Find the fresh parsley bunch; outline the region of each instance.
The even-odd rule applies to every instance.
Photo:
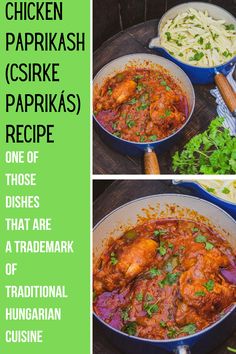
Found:
[[[172,158],[172,165],[174,172],[177,172],[181,174],[236,174],[236,137],[230,136],[229,130],[222,127],[222,123],[225,119],[221,117],[216,117],[211,123],[206,131],[193,137],[185,146],[182,152],[176,152]]]

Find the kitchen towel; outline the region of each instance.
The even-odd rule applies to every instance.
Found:
[[[229,129],[231,134],[232,135],[236,136],[236,118],[234,118],[231,114],[231,113],[225,104],[223,99],[217,87],[214,89],[210,90],[210,93],[216,98],[217,108],[217,115],[225,118],[223,125],[224,127]],[[233,79],[233,74],[235,67],[236,66],[234,66],[229,74],[228,73],[227,79],[231,85],[234,91],[235,93],[236,91],[236,82],[234,78]]]

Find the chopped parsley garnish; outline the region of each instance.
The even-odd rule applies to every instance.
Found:
[[[207,240],[206,236],[199,234],[199,235],[195,237],[195,242],[200,243],[205,243]]]
[[[112,134],[117,137],[121,137],[121,132],[119,131],[115,132]]]
[[[214,280],[210,280],[208,281],[204,284],[203,285],[209,292],[213,291],[214,287]]]
[[[153,296],[149,294],[146,294],[145,300],[148,302],[150,302],[154,300]]]
[[[181,57],[183,57],[183,53],[181,53],[177,54]]]
[[[159,83],[163,86],[166,86],[167,85],[166,81],[163,80]]]
[[[143,300],[143,294],[142,293],[138,293],[137,295],[136,293],[136,300],[140,302]]]
[[[107,91],[109,96],[110,95],[111,95],[113,91],[112,88],[109,87]]]
[[[129,128],[133,128],[131,127],[135,126],[135,121],[131,120],[127,120],[126,123],[126,124]]]
[[[228,188],[224,187],[222,191],[222,193],[227,194],[231,193],[230,192],[230,190]]]
[[[160,325],[162,328],[166,328],[167,326],[165,321],[160,321]]]
[[[206,42],[205,49],[211,49],[211,43],[209,41],[207,44]]]
[[[156,135],[152,135],[148,138],[152,141],[156,141],[157,140],[157,136]]]
[[[210,193],[215,193],[215,189],[210,187],[207,187],[206,190]]]
[[[188,333],[186,334],[191,335],[195,333],[197,328],[195,324],[193,323],[188,323],[190,324],[186,325],[183,327],[182,328],[180,332],[181,333]]]
[[[155,237],[163,235],[167,233],[167,230],[161,229],[157,230],[154,231],[154,236],[157,236]]]
[[[162,289],[165,285],[170,285],[170,286],[177,282],[178,278],[180,274],[181,273],[168,273],[164,279],[158,282],[159,285]]]
[[[145,142],[146,141],[146,137],[142,135],[140,137],[140,142]]]
[[[200,243],[205,243],[205,249],[209,251],[210,250],[214,248],[214,245],[211,243],[207,241],[207,237],[203,235],[200,234],[195,237],[195,242]]]
[[[190,57],[189,60],[192,61],[200,61],[204,55],[204,53],[202,52],[196,52],[193,57]]]
[[[227,50],[222,53],[224,57],[225,55],[226,58],[230,56],[231,58],[232,54],[233,53],[229,52],[228,48]]]
[[[169,338],[173,338],[177,336],[177,330],[175,328],[171,327],[169,328],[168,329],[167,335]]]
[[[138,111],[143,110],[145,110],[148,106],[148,104],[147,103],[143,103],[135,109]]]
[[[195,296],[203,297],[207,294],[203,291],[197,291],[196,293],[195,291]]]
[[[137,330],[137,323],[135,322],[130,322],[126,324],[122,327],[121,331],[122,330],[125,334],[126,332],[129,336],[130,335],[134,336],[136,334]]]
[[[167,41],[170,41],[171,40],[171,36],[170,32],[165,32],[166,38],[167,36]]]
[[[133,104],[137,103],[137,99],[135,98],[131,99],[131,100],[127,102],[127,104],[131,105],[135,105]]]
[[[147,313],[148,317],[151,318],[153,314],[157,312],[158,310],[158,306],[157,304],[153,304],[145,303],[144,305],[144,309]]]
[[[227,31],[228,30],[234,30],[235,28],[234,24],[230,24],[228,25],[224,25]]]
[[[169,243],[168,246],[168,248],[173,249],[174,245],[171,243]]]
[[[135,80],[139,80],[143,78],[143,75],[136,75],[132,78]]]
[[[163,256],[167,253],[166,246],[165,248],[165,244],[162,240],[160,243],[159,249],[158,247],[159,253],[162,257]]]
[[[122,310],[121,311],[121,316],[122,320],[126,322],[127,321],[129,320],[129,314],[130,308],[128,307]]]
[[[212,243],[208,242],[205,243],[205,248],[206,250],[210,250],[214,248],[214,245]]]
[[[136,88],[136,89],[139,93],[143,88],[144,87],[143,83],[139,82]]]
[[[112,265],[116,265],[118,262],[118,260],[116,255],[113,251],[110,255],[110,261]]]
[[[198,232],[200,230],[197,228],[192,228],[192,232]]]
[[[113,122],[115,123],[112,123],[112,128],[115,130],[117,127],[117,122]]]
[[[204,41],[202,37],[201,36],[198,40],[198,42],[201,46],[202,45]]]
[[[161,274],[161,271],[159,269],[155,268],[151,268],[149,271],[149,274],[151,278],[155,278],[154,277]]]

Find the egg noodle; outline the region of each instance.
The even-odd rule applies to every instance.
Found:
[[[220,198],[231,202],[236,203],[236,180],[197,180],[198,183],[209,192]]]
[[[234,24],[226,24],[226,20],[217,20],[208,15],[208,11],[198,11],[192,8],[191,8],[186,11],[177,15],[174,19],[169,19],[163,27],[160,34],[160,43],[164,48],[168,50],[170,54],[182,61],[196,66],[207,67],[217,66],[226,62],[236,55],[236,32]]]

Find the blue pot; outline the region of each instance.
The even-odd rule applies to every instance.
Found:
[[[187,75],[177,66],[173,62],[158,56],[151,54],[137,53],[139,54],[134,54],[123,56],[110,62],[101,69],[95,77],[93,83],[94,89],[94,93],[96,93],[108,78],[114,76],[119,72],[125,70],[130,65],[134,66],[135,65],[140,68],[151,68],[161,66],[167,70],[173,78],[179,82],[187,98],[189,109],[189,115],[184,125],[176,132],[164,139],[151,143],[138,143],[125,140],[115,136],[109,132],[97,121],[95,115],[94,117],[95,125],[101,136],[103,141],[109,145],[112,148],[124,155],[136,156],[140,155],[141,156],[146,152],[152,150],[160,153],[169,149],[173,143],[175,143],[177,139],[181,137],[181,132],[191,118],[195,104],[195,96],[193,87]]]
[[[174,179],[173,184],[178,185],[191,189],[194,193],[195,195],[200,197],[204,199],[217,205],[223,209],[228,213],[236,220],[236,203],[232,203],[216,196],[209,192],[197,182],[189,181],[175,180]]]
[[[154,50],[160,55],[176,63],[180,67],[184,70],[194,84],[206,84],[213,83],[216,74],[219,73],[226,75],[230,72],[233,66],[236,61],[236,56],[222,65],[217,66],[213,67],[199,67],[192,65],[186,63],[180,60],[173,56],[164,48],[160,44],[160,38],[156,37],[151,40],[149,47]],[[174,18],[180,13],[185,11],[189,8],[194,8],[194,9],[203,11],[207,10],[210,15],[214,18],[219,19],[225,19],[227,23],[231,23],[236,25],[236,21],[235,17],[221,7],[207,3],[201,2],[189,2],[176,6],[172,8],[164,14],[159,23],[158,28],[158,33],[160,33],[165,23],[170,19]]]
[[[178,194],[162,194],[158,195],[149,196],[132,201],[116,209],[102,219],[94,228],[93,241],[93,252],[95,260],[99,257],[111,235],[115,239],[121,236],[125,227],[134,227],[137,223],[140,217],[145,217],[148,215],[161,215],[165,217],[190,219],[194,218],[197,222],[202,220],[202,216],[204,216],[204,222],[211,227],[219,231],[231,245],[233,249],[236,249],[236,244],[235,229],[236,221],[223,210],[209,202],[195,197]],[[228,337],[236,328],[236,305],[233,305],[221,318],[211,325],[195,334],[177,339],[161,340],[153,340],[130,336],[120,331],[113,328],[94,314],[94,320],[98,322],[104,331],[104,335],[117,347],[125,354],[165,354],[169,353],[184,354],[204,354],[214,349]]]

